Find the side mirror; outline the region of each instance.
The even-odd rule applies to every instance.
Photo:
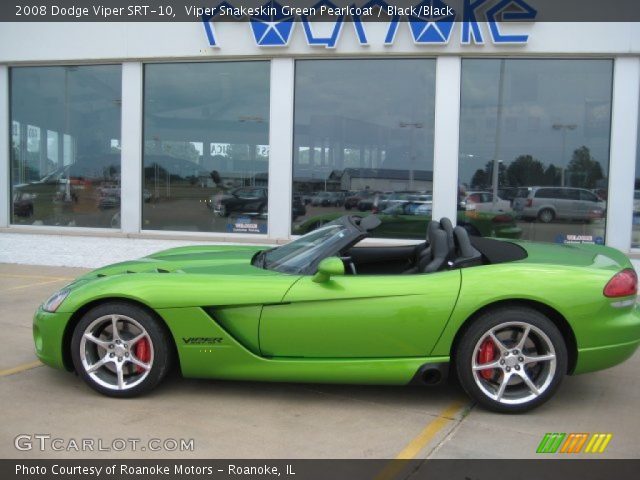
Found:
[[[345,271],[344,264],[340,258],[336,257],[331,257],[323,259],[319,264],[317,273],[312,277],[313,281],[317,283],[324,283],[329,281],[332,275],[344,275]]]

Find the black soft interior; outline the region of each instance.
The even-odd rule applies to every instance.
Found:
[[[346,257],[350,257],[355,267],[358,274],[398,274],[403,273],[406,269],[411,267],[418,248],[422,245],[408,245],[404,246],[380,247],[353,247],[346,253]],[[350,268],[347,268],[347,273],[350,273]]]
[[[353,246],[343,253],[347,274],[403,274],[430,273],[447,269],[463,268],[486,264],[500,263],[521,260],[527,257],[526,251],[521,247],[511,242],[469,235],[465,229],[459,226],[454,228],[448,219],[444,219],[439,222],[433,220],[427,225],[426,242],[415,245],[374,247]]]

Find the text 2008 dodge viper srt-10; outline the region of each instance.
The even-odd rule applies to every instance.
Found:
[[[414,246],[370,246],[358,244],[381,223],[377,217],[344,216],[285,245],[270,249],[245,246],[198,246],[171,249],[137,260],[104,267],[82,276],[49,298],[36,312],[33,331],[37,355],[46,364],[75,371],[95,390],[114,397],[130,397],[153,389],[174,365],[187,377],[264,381],[382,384],[437,384],[449,373],[455,374],[466,392],[481,405],[497,411],[518,412],[536,407],[554,395],[564,376],[612,367],[630,357],[640,344],[640,314],[636,305],[637,277],[628,258],[615,249],[594,245],[562,245],[473,237],[446,219],[426,225],[426,241]]]

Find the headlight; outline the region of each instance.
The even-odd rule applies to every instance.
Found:
[[[69,294],[69,290],[65,290],[63,289],[53,294],[43,305],[43,309],[48,312],[52,313],[56,311]]]

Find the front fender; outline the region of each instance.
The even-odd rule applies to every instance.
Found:
[[[205,306],[249,305],[280,302],[287,290],[299,277],[289,275],[257,276],[194,274],[176,273],[137,273],[117,275],[80,281],[69,286],[71,292],[59,308],[58,312],[74,312],[86,304],[99,300],[110,298],[122,298],[136,301],[154,309]]]

